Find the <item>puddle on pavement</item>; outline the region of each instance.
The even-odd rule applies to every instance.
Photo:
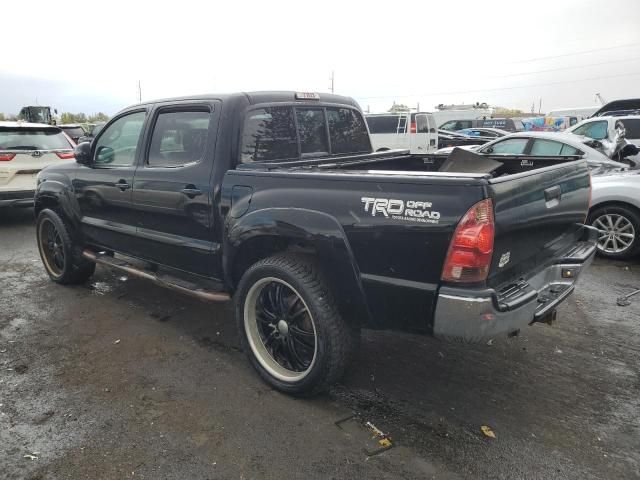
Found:
[[[113,290],[113,286],[107,282],[103,282],[97,281],[97,282],[90,283],[88,287],[92,292],[93,293],[99,295],[103,295],[107,293],[109,293]]]

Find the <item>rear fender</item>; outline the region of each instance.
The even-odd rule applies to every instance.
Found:
[[[259,259],[253,258],[247,263],[247,257],[253,255],[246,245],[271,244],[279,247],[269,250],[268,256],[293,247],[307,248],[313,251],[343,314],[347,320],[361,324],[368,323],[370,317],[359,275],[359,271],[345,234],[337,220],[328,214],[312,210],[291,208],[273,208],[253,211],[237,219],[229,218],[224,242],[223,267],[225,274],[225,282],[234,290],[239,279],[235,274],[238,265],[253,263]]]

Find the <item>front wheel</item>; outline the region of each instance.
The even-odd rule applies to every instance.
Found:
[[[621,205],[599,207],[590,214],[588,223],[599,230],[599,237],[597,246],[598,252],[601,256],[614,259],[626,259],[631,257],[640,251],[640,215],[632,208]]]
[[[70,230],[60,216],[54,210],[46,209],[39,213],[36,223],[36,232],[38,249],[46,271],[50,278],[54,281],[61,284],[70,284],[81,283],[87,280],[95,272],[95,264],[82,258],[72,239]]]
[[[250,362],[264,380],[275,388],[283,392],[296,395],[312,395],[325,390],[340,378],[345,368],[353,346],[354,329],[350,328],[341,317],[327,286],[313,260],[302,256],[278,255],[259,261],[247,270],[240,281],[236,295],[236,316],[241,342]]]

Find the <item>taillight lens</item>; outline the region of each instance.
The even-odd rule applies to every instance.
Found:
[[[70,159],[74,158],[74,153],[72,152],[56,152],[56,155],[61,159]]]
[[[411,122],[410,125],[410,133],[417,133],[417,129],[416,122]]]
[[[17,154],[11,153],[0,153],[0,161],[11,161],[16,155]]]
[[[486,280],[491,262],[492,257],[495,231],[493,207],[491,199],[486,199],[477,203],[466,213],[457,226],[449,247],[441,278],[443,281],[467,283],[480,282]]]

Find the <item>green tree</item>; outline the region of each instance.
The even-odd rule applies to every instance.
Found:
[[[60,124],[81,123],[87,123],[87,117],[85,113],[78,113],[62,112],[61,117]]]
[[[392,107],[387,111],[391,113],[409,112],[411,109],[407,106],[403,104],[396,104],[394,101]]]
[[[0,112],[0,121],[5,121],[6,119],[4,113]]]
[[[497,118],[525,117],[527,114],[521,110],[517,109],[510,109],[502,107],[495,107],[492,114],[492,117]]]
[[[110,117],[104,113],[102,112],[98,112],[98,113],[91,115],[87,118],[90,123],[100,122],[104,122],[108,121]]]

